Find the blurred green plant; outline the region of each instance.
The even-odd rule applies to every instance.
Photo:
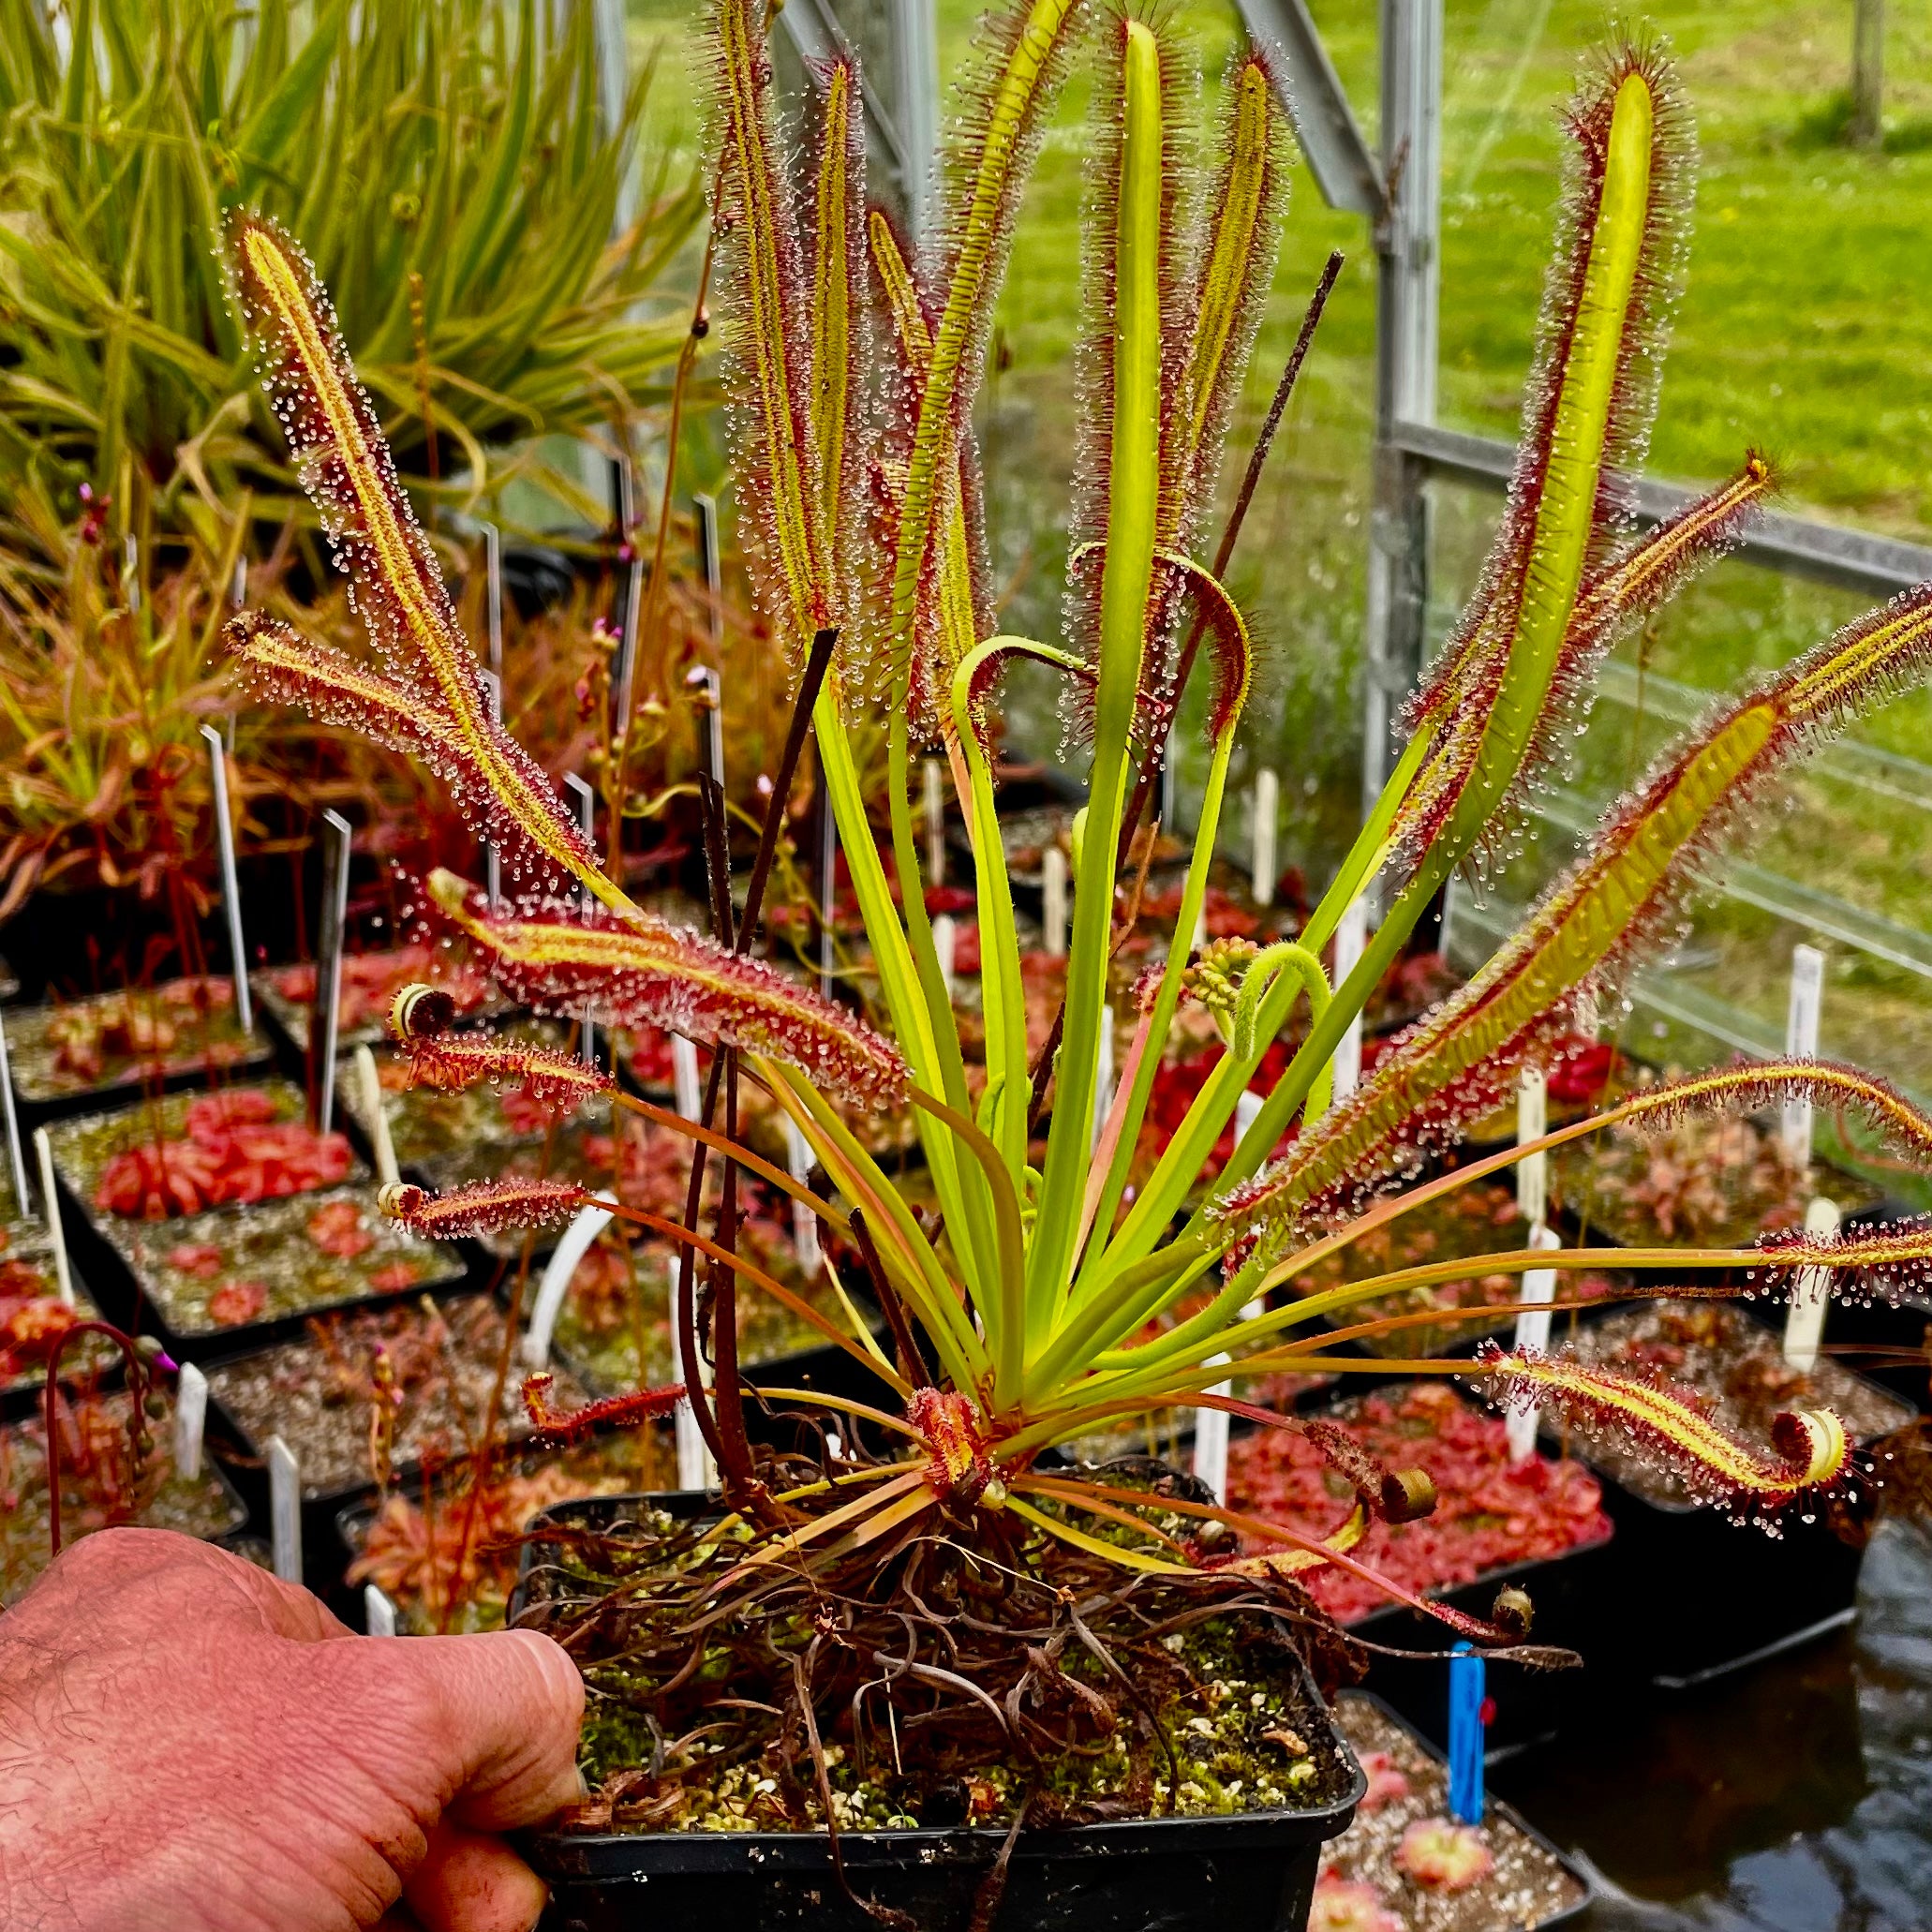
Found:
[[[602,520],[575,481],[544,463],[534,438],[625,424],[664,390],[690,318],[656,292],[704,209],[701,185],[645,157],[634,212],[618,233],[651,72],[633,78],[614,126],[603,126],[589,6],[538,7],[533,0],[263,1],[245,10],[214,0],[67,0],[67,31],[57,37],[41,0],[0,1],[0,498],[33,491],[69,515],[83,481],[116,531],[186,532],[218,549],[225,534],[215,506],[249,490],[258,518],[308,516],[224,298],[220,229],[225,209],[243,203],[275,213],[301,238],[328,275],[343,327],[400,463],[445,503],[473,504],[521,473]],[[37,521],[8,511],[1,535],[31,546]]]

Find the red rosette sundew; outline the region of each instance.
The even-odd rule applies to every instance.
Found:
[[[308,1240],[322,1254],[344,1259],[352,1259],[375,1246],[376,1236],[368,1226],[363,1207],[352,1199],[339,1199],[326,1204],[306,1220],[305,1230]]]
[[[207,1315],[217,1327],[237,1327],[252,1322],[262,1313],[267,1301],[267,1288],[260,1281],[233,1280],[225,1283],[211,1294],[207,1302]]]
[[[1516,1563],[1548,1559],[1601,1540],[1612,1533],[1598,1482],[1580,1463],[1537,1455],[1512,1465],[1505,1422],[1476,1411],[1445,1384],[1422,1383],[1394,1392],[1369,1394],[1330,1412],[1367,1451],[1391,1466],[1419,1466],[1434,1479],[1439,1499],[1433,1515],[1404,1524],[1375,1520],[1351,1553],[1356,1561],[1417,1595],[1468,1583]],[[1228,1463],[1229,1504],[1256,1517],[1316,1537],[1328,1536],[1354,1494],[1314,1444],[1296,1432],[1264,1429],[1231,1443]],[[1390,1601],[1369,1582],[1330,1567],[1302,1578],[1319,1604],[1344,1625],[1366,1617]]]
[[[354,1159],[348,1139],[338,1133],[319,1134],[301,1122],[278,1119],[279,1106],[274,1094],[245,1088],[202,1096],[188,1106],[181,1136],[139,1141],[116,1154],[105,1165],[93,1196],[96,1207],[129,1219],[162,1220],[195,1213],[215,1206],[276,1199],[340,1182],[348,1177]]]

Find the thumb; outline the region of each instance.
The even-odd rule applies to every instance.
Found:
[[[374,1641],[381,1668],[407,1673],[416,1707],[425,1713],[420,1734],[426,1766],[450,1793],[443,1814],[453,1821],[483,1832],[541,1823],[584,1795],[575,1760],[585,1687],[576,1666],[557,1643],[537,1632],[520,1630],[450,1637]]]

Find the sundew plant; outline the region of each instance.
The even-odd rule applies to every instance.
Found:
[[[356,587],[380,663],[333,657],[273,622],[238,619],[232,647],[262,692],[358,725],[435,767],[534,893],[502,912],[447,872],[426,889],[516,997],[561,1013],[669,1026],[715,1047],[685,1226],[620,1207],[684,1249],[677,1312],[688,1363],[707,1349],[713,1380],[687,1391],[721,1470],[726,1526],[666,1589],[666,1628],[789,1601],[765,1669],[773,1708],[831,1710],[866,1630],[914,1571],[991,1551],[1008,1573],[1057,1563],[1154,1591],[1314,1613],[1294,1575],[1349,1556],[1370,1516],[1425,1512],[1427,1480],[1374,1464],[1343,1433],[1214,1392],[1228,1372],[1389,1370],[1350,1345],[1444,1314],[1346,1322],[1354,1305],[1470,1272],[1645,1267],[1761,1289],[1811,1267],[1882,1286],[1932,1259],[1932,1230],[1781,1239],[1751,1251],[1514,1251],[1403,1270],[1300,1300],[1275,1292],[1369,1230],[1533,1152],[1603,1127],[1806,1094],[1866,1114],[1913,1159],[1932,1160],[1932,1122],[1876,1078],[1821,1063],[1740,1065],[1666,1083],[1530,1145],[1426,1180],[1426,1155],[1508,1090],[1556,1032],[1676,926],[1694,875],[1788,761],[1923,672],[1932,649],[1932,586],[1863,618],[1707,719],[1638,785],[1477,976],[1405,1033],[1351,1096],[1331,1097],[1334,1049],[1446,880],[1504,848],[1613,639],[1732,540],[1772,483],[1761,458],[1660,528],[1633,528],[1627,483],[1642,460],[1686,244],[1692,157],[1685,108],[1659,51],[1618,44],[1590,68],[1566,115],[1569,165],[1514,483],[1483,584],[1406,718],[1407,748],[1327,893],[1293,943],[1190,954],[1254,663],[1247,618],[1211,568],[1209,509],[1286,206],[1286,123],[1263,57],[1239,55],[1211,136],[1189,126],[1194,94],[1167,23],[1054,0],[1020,0],[988,22],[946,146],[944,230],[916,260],[867,199],[854,68],[825,70],[802,167],[778,129],[760,6],[716,7],[718,306],[736,387],[739,493],[757,513],[764,609],[798,669],[797,716],[741,916],[717,878],[714,934],[677,931],[632,902],[500,727],[310,270],[276,228],[249,218],[232,228],[233,286],[303,476]],[[1016,206],[1060,79],[1082,37],[1098,63],[1081,368],[1087,414],[1066,637],[1052,643],[998,633],[987,587],[970,419]],[[796,1305],[878,1378],[872,1402],[817,1397],[846,1431],[846,1455],[809,1470],[750,1447],[736,1355],[736,1296],[789,1292],[736,1253],[734,1174],[743,1169],[802,1200],[860,1256],[890,1342]],[[985,734],[1002,669],[1025,655],[1060,672],[1089,765],[1063,1011],[1049,1054],[1030,1061],[1018,945]],[[1782,1416],[1770,1453],[1743,1444],[1671,1389],[1549,1355],[1491,1348],[1476,1360],[1396,1362],[1636,1434],[1707,1495],[1746,1514],[1847,1478],[1845,1431],[1829,1411]],[[1358,1494],[1326,1538],[1042,1459],[1055,1447],[1173,1404],[1213,1404],[1314,1435]],[[878,1032],[751,956],[761,896],[808,718],[865,924],[884,1019]],[[1141,984],[1118,1084],[1098,1108],[1105,1010],[1134,835],[1188,674],[1211,680],[1209,775],[1171,952]],[[974,1089],[926,913],[909,776],[930,747],[947,759],[973,854],[984,965],[985,1079]],[[569,1058],[454,1036],[427,990],[400,1003],[395,1029],[424,1079],[539,1077],[562,1096],[610,1082]],[[1128,1169],[1177,1009],[1205,997],[1229,1048],[1136,1192]],[[589,1196],[559,1181],[392,1193],[391,1210],[425,1233],[567,1218]],[[938,1213],[915,1211],[846,1123],[853,1102],[914,1109]],[[738,1083],[757,1082],[804,1135],[826,1183],[816,1193],[736,1142]],[[1039,1670],[1016,1638],[971,1686],[938,1666],[900,1687],[996,1729],[1002,1689]],[[1203,1203],[1198,1178],[1268,1049],[1305,1001],[1308,1031]],[[890,840],[874,840],[847,733],[884,715]],[[1373,888],[1387,908],[1360,961],[1336,986],[1322,965],[1345,910]],[[661,1407],[662,1390],[559,1419],[531,1391],[539,1420],[564,1433]],[[1502,1645],[1524,1635],[1522,1604],[1484,1620],[1429,1606],[1465,1636]],[[632,1644],[632,1669],[681,1672],[689,1638]],[[696,1225],[705,1162],[723,1167],[717,1224]],[[843,1615],[847,1649],[812,1639],[813,1617]]]

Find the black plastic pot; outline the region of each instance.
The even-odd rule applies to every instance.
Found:
[[[1427,1592],[1429,1598],[1488,1620],[1499,1592],[1511,1587],[1528,1594],[1535,1612],[1529,1642],[1573,1651],[1585,1660],[1583,1670],[1536,1671],[1502,1659],[1491,1664],[1485,1682],[1494,1711],[1487,1727],[1487,1757],[1497,1761],[1553,1736],[1586,1697],[1593,1668],[1608,1654],[1615,1633],[1604,1623],[1604,1604],[1625,1560],[1613,1514],[1612,1535],[1557,1555],[1504,1566],[1461,1584]],[[1446,1750],[1448,1742],[1449,1652],[1457,1640],[1449,1626],[1399,1603],[1390,1603],[1342,1627],[1347,1634],[1388,1650],[1427,1654],[1404,1657],[1371,1653],[1366,1687],[1436,1750]],[[1349,1399],[1360,1398],[1386,1385],[1383,1377],[1346,1376]],[[1321,1415],[1337,1405],[1330,1389],[1296,1411]],[[1593,1464],[1584,1464],[1606,1491],[1605,1514],[1611,1483]],[[1230,1434],[1250,1432],[1238,1422]]]
[[[438,1243],[436,1270],[400,1288],[379,1289],[312,1302],[296,1312],[232,1326],[186,1330],[171,1322],[154,1295],[135,1244],[140,1229],[152,1230],[157,1224],[126,1225],[114,1216],[89,1216],[88,1261],[113,1303],[146,1332],[156,1335],[172,1358],[209,1367],[301,1336],[311,1318],[416,1300],[426,1294],[440,1298],[475,1286],[476,1269],[469,1255],[451,1244]],[[239,1204],[196,1217],[182,1217],[181,1239],[186,1239],[190,1221],[201,1230],[211,1221],[230,1226],[272,1204]],[[318,1195],[288,1197],[302,1203],[320,1201],[344,1190],[326,1190]],[[373,1197],[364,1190],[364,1197],[373,1211]]]
[[[1719,1508],[1653,1501],[1606,1479],[1603,1508],[1616,1524],[1620,1562],[1601,1611],[1613,1621],[1627,1670],[1660,1691],[1689,1690],[1842,1629],[1853,1620],[1864,1553],[1863,1524],[1827,1520],[1827,1512],[1789,1510],[1779,1536],[1732,1523]]]
[[[1259,1812],[1237,1817],[1155,1819],[1024,1833],[1015,1845],[995,1926],[1030,1932],[1181,1932],[1211,1924],[1217,1932],[1304,1932],[1322,1845],[1346,1830],[1366,1784],[1359,1769],[1347,1797],[1317,1810]],[[824,1833],[731,1833],[533,1835],[524,1850],[552,1890],[545,1932],[658,1932],[656,1928],[718,1923],[740,1932],[868,1932],[877,1925],[841,1885]],[[910,1916],[922,1932],[964,1932],[1007,1833],[1000,1828],[886,1831],[840,1835],[840,1850],[852,1892]],[[536,1520],[607,1523],[644,1506],[691,1517],[716,1506],[709,1494],[685,1494],[563,1504]],[[535,1538],[526,1544],[510,1621],[520,1622],[530,1605],[532,1574],[550,1559]],[[1325,1719],[1315,1749],[1347,1749]]]
[[[1304,1932],[1322,1845],[1347,1828],[1360,1787],[1345,1802],[1318,1811],[1107,1823],[1022,1835],[1015,1849],[996,1925],[1037,1932],[1184,1932],[1211,1925],[1219,1932]],[[526,1851],[552,1890],[544,1932],[654,1932],[654,1928],[719,1923],[741,1932],[862,1932],[877,1924],[840,1886],[825,1836],[817,1834],[703,1833],[537,1838]],[[923,1932],[963,1932],[1005,1834],[997,1830],[920,1831],[844,1835],[840,1847],[850,1884],[862,1897],[908,1914]]]
[[[1583,1889],[1584,1895],[1573,1906],[1532,1921],[1527,1932],[1549,1932],[1549,1928],[1573,1924],[1589,1910],[1594,1888],[1588,1874],[1511,1805],[1489,1791],[1486,1796],[1484,1823],[1492,1824],[1500,1818],[1519,1832]],[[1339,1706],[1355,1701],[1376,1708],[1385,1719],[1407,1733],[1417,1748],[1425,1756],[1442,1763],[1447,1753],[1383,1698],[1364,1689],[1350,1689],[1335,1701]],[[1521,1923],[1512,1917],[1508,1923],[1513,1929]]]
[[[16,1110],[23,1131],[78,1115],[111,1111],[134,1106],[145,1097],[248,1080],[271,1070],[275,1059],[274,1045],[258,1025],[245,1043],[238,1043],[234,1057],[215,1064],[202,1061],[156,1068],[131,1067],[117,1077],[54,1093],[23,1090],[17,1077],[14,1085]],[[30,1010],[9,1014],[9,1031],[38,1017]]]
[[[1506,1567],[1454,1588],[1431,1593],[1433,1598],[1487,1619],[1501,1589],[1519,1588],[1529,1594],[1535,1613],[1530,1642],[1575,1651],[1585,1662],[1583,1670],[1536,1671],[1501,1659],[1489,1664],[1485,1681],[1494,1714],[1488,1723],[1486,1757],[1497,1761],[1554,1736],[1589,1696],[1593,1670],[1599,1675],[1614,1635],[1604,1620],[1604,1607],[1627,1559],[1620,1527],[1612,1536],[1554,1557]],[[1365,1687],[1437,1751],[1448,1749],[1449,1672],[1446,1654],[1455,1639],[1447,1627],[1402,1605],[1392,1604],[1344,1627],[1349,1635],[1392,1649],[1436,1653],[1423,1659],[1373,1655]]]
[[[1750,1523],[1735,1523],[1721,1508],[1648,1498],[1599,1470],[1605,1511],[1616,1526],[1615,1555],[1597,1605],[1608,1662],[1627,1677],[1667,1693],[1690,1690],[1828,1635],[1851,1623],[1876,1494],[1870,1482],[1856,1483],[1857,1501],[1802,1502],[1784,1508],[1775,1536]]]

